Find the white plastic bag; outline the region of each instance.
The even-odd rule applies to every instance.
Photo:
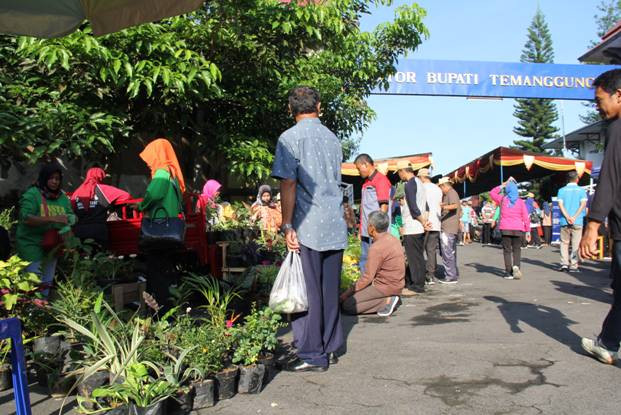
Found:
[[[298,252],[290,251],[282,264],[270,294],[269,305],[271,309],[277,312],[287,314],[303,312],[308,310],[308,301],[306,288],[300,256]]]

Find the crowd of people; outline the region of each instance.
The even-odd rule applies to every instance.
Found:
[[[521,252],[526,242],[537,248],[551,241],[552,207],[547,201],[539,205],[530,193],[521,198],[517,182],[511,178],[490,191],[490,198],[477,209],[467,200],[461,200],[450,179],[444,176],[433,184],[428,168],[415,171],[407,161],[400,164],[397,172],[403,188],[394,188],[389,179],[376,168],[373,158],[367,154],[357,155],[354,163],[362,179],[359,221],[355,217],[350,202],[340,190],[342,151],[339,140],[319,119],[321,105],[319,93],[310,87],[296,87],[288,95],[289,110],[297,123],[281,135],[277,143],[272,176],[280,182],[279,196],[267,185],[260,187],[251,210],[252,218],[266,231],[284,233],[288,248],[300,254],[308,298],[308,311],[294,316],[292,320],[295,347],[299,358],[287,368],[293,371],[324,371],[338,361],[336,354],[344,342],[340,313],[391,316],[403,297],[421,295],[431,283],[456,284],[460,278],[457,257],[458,245],[467,245],[478,237],[483,245],[501,242],[507,279],[522,279]],[[81,238],[94,240],[104,248],[108,243],[105,228],[109,207],[119,200],[131,199],[130,193],[102,183],[106,175],[102,168],[90,168],[83,183],[69,197],[62,190],[62,168],[55,163],[42,167],[37,182],[21,196],[16,250],[22,258],[31,262],[29,270],[38,273],[46,284],[52,282],[56,260],[53,251],[72,233]],[[617,164],[621,162],[621,71],[610,71],[595,80],[598,108],[611,123],[608,145],[597,192],[588,211],[586,191],[578,186],[577,172],[568,173],[568,184],[557,193],[561,216],[561,271],[578,272],[579,259],[594,256],[599,229],[609,214],[612,239],[621,239],[621,198],[616,194],[621,178]],[[140,156],[151,171],[151,180],[141,201],[136,208],[150,218],[176,218],[183,210],[184,178],[172,145],[167,139],[156,139],[147,145]],[[621,245],[614,244],[612,269],[614,302],[598,339],[583,339],[582,346],[589,353],[606,363],[614,363],[621,338]],[[148,288],[162,304],[166,304],[169,284],[175,280],[173,250],[166,248],[145,251],[148,268]],[[359,232],[361,244],[360,278],[339,296],[339,285],[344,251],[348,243],[348,232]],[[220,201],[221,184],[214,180],[207,180],[196,207],[217,213],[207,219],[213,224],[231,217],[230,205]],[[440,274],[437,264],[438,252],[443,266]],[[583,233],[585,217],[589,220]]]
[[[388,178],[377,169],[371,156],[364,154],[357,156],[354,163],[362,179],[359,227],[361,243],[360,278],[339,297],[337,283],[348,229],[352,228],[352,214],[344,211],[345,203],[339,197],[341,149],[336,138],[319,120],[320,104],[318,92],[310,88],[295,88],[289,95],[289,108],[297,123],[279,138],[272,175],[281,181],[283,227],[289,249],[300,251],[310,304],[309,311],[293,319],[294,341],[299,359],[289,367],[294,371],[325,371],[339,360],[334,355],[343,343],[339,307],[346,314],[376,313],[380,316],[390,316],[399,305],[401,297],[422,294],[427,284],[458,284],[457,245],[471,243],[478,228],[481,244],[490,244],[500,239],[505,266],[505,278],[511,280],[522,279],[521,252],[528,244],[538,249],[552,242],[552,205],[548,200],[537,204],[532,193],[521,196],[517,182],[512,178],[491,190],[490,197],[477,212],[468,201],[461,201],[448,176],[440,178],[437,184],[431,182],[427,168],[416,171],[407,163],[398,166],[398,175],[404,188],[393,188]],[[612,123],[600,183],[591,207],[587,210],[587,194],[578,184],[578,173],[570,172],[567,176],[567,185],[559,190],[557,198],[561,216],[561,271],[579,272],[579,258],[590,259],[597,253],[595,243],[602,225],[609,215],[612,240],[621,239],[621,199],[616,193],[621,182],[621,170],[617,165],[621,159],[621,70],[606,72],[595,80],[596,102],[601,114]],[[614,302],[598,339],[582,338],[582,347],[586,352],[607,364],[615,363],[621,337],[621,245],[614,244],[612,270]],[[443,276],[436,275],[437,247],[442,256]],[[584,233],[585,216],[589,222]]]

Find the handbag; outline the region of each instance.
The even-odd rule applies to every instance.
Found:
[[[184,218],[176,217],[171,217],[155,218],[157,212],[165,209],[162,207],[157,207],[149,217],[143,217],[141,222],[140,245],[141,249],[166,249],[179,248],[184,245],[186,227]],[[179,208],[181,211],[181,199],[180,192],[173,180],[172,182],[173,186],[179,197]]]
[[[49,252],[59,247],[63,244],[63,241],[58,230],[59,229],[51,228],[46,231],[43,235],[41,244],[42,248],[45,252]],[[44,210],[45,216],[48,217],[50,216],[46,197],[42,193],[42,203]]]

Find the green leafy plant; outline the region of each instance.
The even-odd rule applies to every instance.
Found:
[[[19,311],[15,314],[15,307],[25,306],[28,303],[42,304],[42,296],[38,291],[41,281],[39,277],[34,273],[25,270],[31,264],[27,261],[24,261],[17,256],[12,256],[6,261],[0,261],[0,290],[2,303],[2,307],[7,316],[19,316]]]
[[[234,329],[233,334],[235,345],[235,350],[232,358],[233,363],[240,363],[246,366],[255,364],[259,358],[262,352],[274,351],[278,343],[277,338],[277,330],[285,325],[281,321],[281,316],[268,307],[258,310],[254,304],[252,310],[244,320],[244,324]]]
[[[73,321],[83,326],[88,326],[92,319],[93,310],[101,310],[101,303],[103,300],[103,294],[99,288],[90,280],[86,279],[83,284],[76,284],[76,278],[63,280],[56,283],[56,295],[50,304],[50,310],[57,319],[65,319]],[[63,325],[63,333],[66,339],[77,342],[79,337],[79,333],[67,325]]]
[[[149,373],[147,366],[141,363],[135,363],[128,366],[126,372],[126,376],[122,383],[116,383],[103,387],[95,389],[92,394],[93,399],[103,399],[117,403],[120,402],[127,404],[132,404],[140,408],[145,408],[162,401],[170,396],[177,390],[176,386],[165,379],[157,378],[153,378]]]
[[[17,222],[17,221],[14,217],[14,209],[12,206],[11,208],[0,211],[0,227],[2,227],[6,229],[6,230],[10,230]]]

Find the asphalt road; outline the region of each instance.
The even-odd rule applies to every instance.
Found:
[[[282,372],[258,395],[240,396],[219,403],[201,414],[439,414],[621,414],[619,386],[621,382],[621,366],[606,366],[582,354],[579,347],[579,337],[597,335],[611,300],[607,262],[585,264],[579,274],[558,273],[558,248],[524,251],[523,268],[524,280],[510,281],[502,279],[502,254],[499,248],[474,245],[459,248],[460,283],[453,286],[433,285],[425,295],[407,299],[391,318],[372,316],[343,318],[347,337],[347,350],[338,363],[325,373],[297,374]],[[58,401],[33,393],[33,415],[57,414]],[[15,413],[10,394],[0,395],[0,414]],[[283,333],[283,342],[289,341],[291,333]]]

